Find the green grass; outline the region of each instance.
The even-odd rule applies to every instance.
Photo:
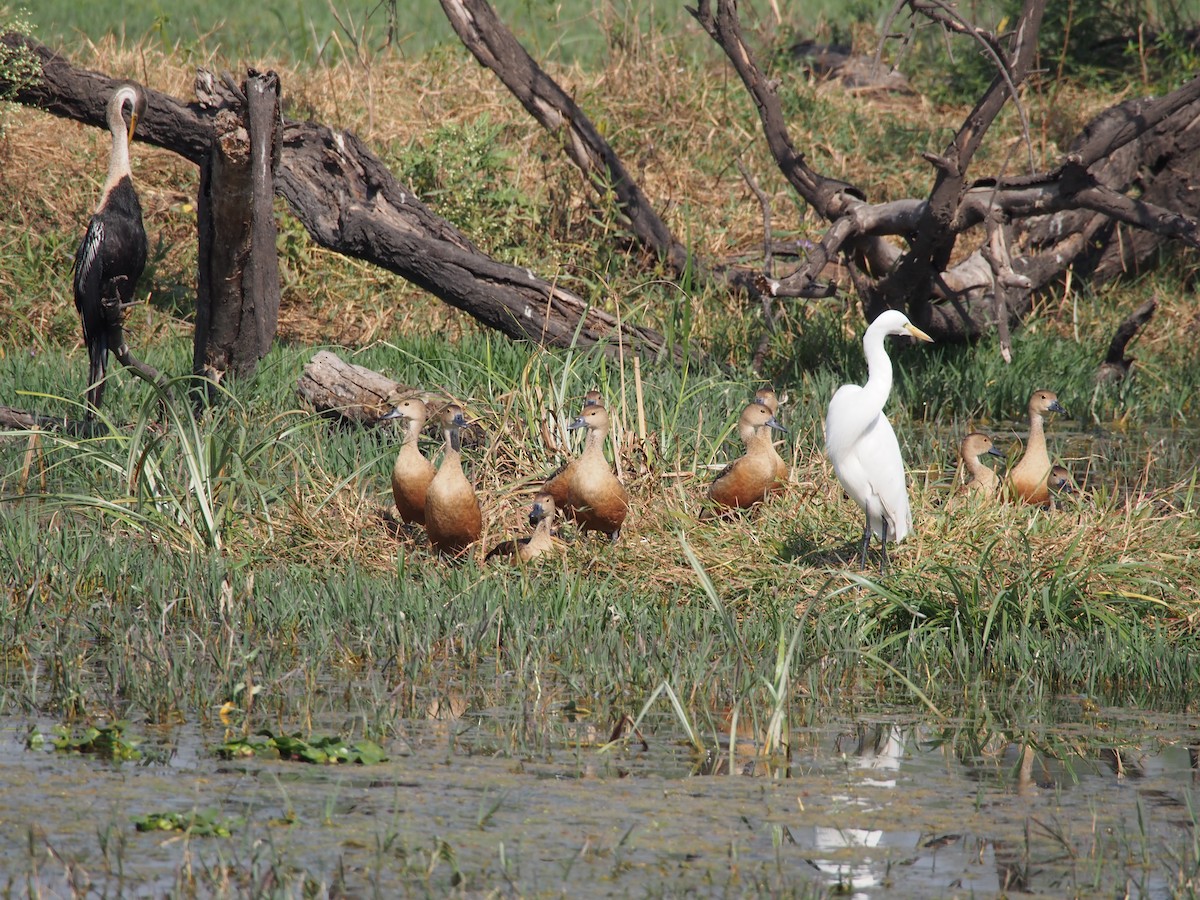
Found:
[[[950,434],[897,422],[914,476],[914,509],[921,536],[894,554],[895,571],[880,582],[853,572],[858,514],[833,485],[819,452],[820,391],[796,396],[783,414],[795,443],[798,486],[754,517],[703,526],[694,521],[705,466],[729,458],[727,435],[748,387],[711,369],[687,374],[659,366],[644,369],[648,441],[621,454],[636,506],[622,542],[611,548],[583,539],[568,546],[565,559],[522,575],[505,566],[439,565],[417,536],[394,538],[382,514],[390,505],[386,476],[395,443],[384,429],[339,429],[296,408],[293,384],[308,350],[277,348],[257,375],[195,423],[172,398],[164,429],[154,428],[159,399],[142,382],[119,375],[106,414],[115,425],[86,440],[41,434],[31,456],[28,436],[11,433],[0,446],[0,563],[7,574],[6,660],[46,659],[53,678],[31,682],[24,664],[9,669],[0,701],[11,712],[47,709],[70,716],[206,717],[250,683],[263,686],[254,713],[271,721],[310,721],[339,707],[384,734],[427,707],[450,672],[486,693],[489,671],[518,672],[514,704],[534,682],[568,697],[586,697],[603,721],[635,713],[656,686],[669,685],[697,722],[732,704],[765,725],[796,701],[786,686],[795,680],[816,701],[881,678],[890,697],[923,698],[940,710],[956,708],[962,685],[985,682],[1002,694],[1017,684],[1048,700],[1063,690],[1174,708],[1193,703],[1198,647],[1184,620],[1194,609],[1196,510],[1193,496],[1120,483],[1056,515],[1015,509],[957,510],[946,500],[941,459]],[[556,461],[533,442],[547,405],[565,409],[589,387],[599,386],[628,427],[635,417],[631,374],[595,355],[544,352],[481,335],[453,343],[434,336],[379,344],[354,359],[410,383],[436,385],[464,400],[485,436],[468,461],[485,500],[491,543],[517,524],[531,475],[551,470]],[[0,360],[0,382],[38,384],[45,397],[22,397],[20,404],[65,412],[76,368],[50,358]],[[941,361],[913,354],[901,390],[937,379]],[[342,703],[283,686],[299,671],[305,684],[334,681]],[[178,341],[159,347],[153,361],[168,371],[186,366],[187,347]],[[695,559],[690,563],[676,533],[682,528]],[[630,468],[640,457],[653,468],[643,476]],[[89,647],[69,658],[55,647]],[[818,370],[814,382],[841,377]]]
[[[99,0],[84,7],[66,0],[41,0],[29,12],[41,39],[54,45],[72,46],[85,38],[96,42],[109,33],[134,43],[149,38],[190,51],[247,59],[280,53],[300,61],[337,57],[340,47],[351,48],[346,29],[357,37],[364,26],[373,46],[383,43],[388,29],[388,5],[302,0],[265,4],[207,3],[194,0],[171,2]],[[500,0],[493,7],[538,58],[595,62],[615,47],[625,51],[643,46],[652,32],[685,31],[691,20],[680,4],[613,0],[600,4],[579,0],[558,3]],[[394,40],[406,55],[418,57],[441,45],[458,42],[438,3],[403,0],[397,4]],[[829,0],[807,5],[803,21],[811,28],[827,20],[846,18],[842,6]],[[868,3],[858,13],[864,16],[877,16],[885,4]]]

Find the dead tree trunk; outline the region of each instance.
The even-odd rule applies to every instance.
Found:
[[[928,198],[871,204],[864,188],[827,177],[812,167],[792,140],[775,80],[764,74],[742,34],[736,0],[700,0],[690,13],[725,53],[758,109],[765,139],[780,170],[800,197],[830,223],[824,237],[800,267],[780,280],[720,269],[691,260],[692,271],[719,276],[732,286],[751,284],[764,297],[828,297],[834,288],[820,280],[827,265],[843,257],[870,320],[884,308],[902,308],[938,340],[965,341],[996,327],[1007,355],[1009,329],[1031,309],[1033,294],[1077,264],[1098,276],[1129,268],[1167,238],[1200,245],[1200,196],[1190,176],[1200,159],[1200,128],[1190,126],[1200,115],[1200,78],[1158,101],[1138,101],[1132,114],[1118,115],[1107,145],[1088,136],[1086,153],[1072,154],[1057,168],[1016,178],[1003,175],[968,180],[971,162],[1004,105],[1018,102],[1019,89],[1033,65],[1046,0],[1026,0],[1009,38],[1002,39],[966,22],[952,6],[929,0],[898,0],[885,28],[904,10],[971,39],[994,62],[997,74],[941,155],[925,154],[937,177]],[[487,0],[439,0],[463,44],[501,80],[539,123],[561,136],[565,152],[600,193],[611,193],[639,242],[675,267],[689,256],[654,213],[620,161],[572,99],[533,60],[500,21]],[[979,234],[974,250],[964,256],[959,241],[971,229]]]
[[[467,237],[420,202],[354,134],[311,123],[283,121],[281,156],[275,179],[275,193],[283,197],[314,240],[324,247],[389,269],[509,337],[557,347],[600,347],[611,356],[630,352],[656,358],[668,352],[661,333],[629,323],[618,309],[612,313],[526,269],[500,263],[477,250]],[[32,85],[9,85],[17,102],[98,127],[104,127],[104,101],[115,82],[106,75],[77,68],[50,49],[22,35],[10,33],[0,37],[3,44],[33,53],[42,64],[42,78]],[[139,123],[138,137],[201,164],[211,145],[214,111],[147,88],[147,113]]]
[[[252,374],[259,360],[268,352],[275,336],[280,298],[280,289],[273,204],[275,164],[278,158],[279,81],[274,72],[261,74],[251,70],[243,85],[237,109],[221,108],[216,114],[213,148],[201,168],[198,206],[199,267],[194,352],[194,371],[215,386],[228,371],[241,378]]]
[[[805,297],[827,261],[841,254],[851,264],[856,287],[870,315],[887,306],[902,307],[938,341],[971,339],[995,326],[1002,336],[1031,307],[1032,295],[1091,254],[1096,240],[1134,228],[1143,235],[1142,248],[1173,239],[1200,247],[1200,196],[1193,177],[1200,153],[1200,76],[1165,97],[1125,104],[1108,111],[1087,128],[1060,164],[1049,170],[1015,177],[1001,174],[967,180],[967,172],[983,137],[1006,102],[1013,101],[1030,65],[1046,0],[1026,0],[1007,42],[969,24],[950,6],[925,0],[898,0],[895,13],[908,9],[912,16],[931,19],[951,32],[969,36],[994,60],[998,74],[942,154],[925,156],[938,173],[930,197],[871,204],[859,188],[834,182],[813,171],[791,142],[774,82],[763,74],[743,36],[735,0],[701,0],[691,13],[727,56],[758,108],[765,137],[781,171],[804,200],[831,224],[806,265],[762,288],[779,297]],[[963,235],[973,230],[982,236],[970,254],[956,252]],[[885,240],[885,235],[905,240],[907,250]],[[1100,258],[1113,259],[1107,245]],[[1133,166],[1118,163],[1126,155]]]

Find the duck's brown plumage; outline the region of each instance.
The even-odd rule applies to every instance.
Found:
[[[542,491],[550,494],[559,510],[567,511],[569,502],[568,490],[578,458],[575,458],[562,466],[549,476],[543,485]],[[583,396],[583,410],[593,406],[602,406],[602,396],[598,390],[590,390]]]
[[[440,418],[445,440],[445,454],[434,478],[428,486],[425,503],[425,524],[432,546],[437,552],[455,557],[480,538],[482,527],[482,513],[474,490],[463,472],[461,462],[461,430],[467,425],[462,408],[452,404],[445,409]]]
[[[1003,456],[995,447],[993,440],[989,435],[981,432],[974,432],[967,435],[960,444],[959,454],[961,463],[962,491],[973,496],[992,498],[997,496],[999,480],[995,472],[983,463],[980,457],[986,455]]]
[[[499,556],[514,556],[521,562],[528,562],[552,550],[554,546],[552,531],[556,507],[555,501],[550,494],[543,492],[534,499],[529,515],[530,526],[534,528],[533,534],[528,537],[503,542],[489,551],[486,558],[490,560]]]
[[[613,473],[603,453],[603,444],[609,428],[609,415],[604,407],[598,404],[587,407],[567,428],[572,429],[587,427],[587,433],[583,451],[573,465],[568,482],[567,505],[582,529],[601,531],[616,540],[627,514],[629,503],[629,496],[625,488]]]
[[[768,441],[771,453],[775,462],[776,479],[774,485],[769,489],[771,493],[782,492],[789,478],[790,467],[779,454],[772,439],[770,439],[768,430]],[[769,410],[772,416],[777,416],[780,405],[775,391],[770,386],[757,389],[753,402],[763,405]],[[744,444],[747,440],[748,435],[739,425],[739,432]]]
[[[435,467],[419,452],[418,439],[428,415],[426,404],[418,398],[410,398],[403,401],[381,418],[386,419],[400,419],[403,427],[402,442],[393,467],[391,479],[394,501],[401,519],[406,523],[425,524],[425,505],[428,488],[436,473]]]
[[[774,450],[770,433],[772,429],[784,430],[775,419],[768,406],[756,400],[746,406],[739,419],[738,430],[746,446],[746,453],[724,469],[709,488],[709,498],[718,507],[727,509],[750,506],[759,502],[778,485],[777,455]]]
[[[772,387],[766,386],[757,390],[755,394],[754,401],[767,407],[773,416],[778,414],[779,408],[779,403],[777,395]]]
[[[1044,429],[1045,417],[1053,412],[1065,413],[1054,392],[1039,389],[1033,393],[1028,406],[1030,425],[1029,435],[1024,455],[1018,463],[1011,468],[1005,481],[1006,489],[1011,497],[1032,504],[1043,504],[1049,499],[1048,479],[1052,468],[1047,449]]]

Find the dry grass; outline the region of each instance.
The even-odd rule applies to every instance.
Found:
[[[675,64],[671,46],[664,44],[629,55],[614,54],[601,71],[551,70],[616,147],[670,226],[704,257],[722,259],[761,247],[761,223],[757,203],[736,169],[740,158],[772,198],[775,228],[781,235],[816,236],[766,152],[749,99],[718,60],[701,67]],[[597,222],[592,197],[551,136],[539,128],[493,76],[462,51],[413,60],[383,53],[371,62],[369,95],[363,67],[352,64],[299,68],[280,58],[253,61],[280,72],[287,114],[357,131],[388,158],[447,123],[467,126],[485,119],[499,126],[510,182],[537,204],[545,221],[553,223],[553,256],[536,240],[539,256],[528,261],[544,274],[610,278],[596,250],[620,236]],[[106,134],[25,108],[14,113],[6,144],[8,173],[1,230],[57,236],[60,245],[44,290],[31,298],[30,329],[45,334],[47,322],[61,338],[72,332],[66,295],[71,249],[97,195],[107,149]],[[382,335],[444,326],[460,316],[399,281],[315,248],[287,222],[281,336],[306,343],[318,338],[361,347]],[[953,127],[963,110],[932,110],[927,103],[887,104],[886,117],[864,114],[863,99],[828,86],[817,89],[800,79],[784,87],[802,97],[799,115],[792,117],[793,137],[828,174],[860,183],[877,199],[907,194],[912,179],[897,166],[881,166],[853,147],[879,145],[883,126],[929,133]],[[134,168],[152,240],[162,251],[150,290],[171,296],[187,319],[195,266],[195,168],[167,152],[139,144],[134,153]],[[139,80],[183,99],[189,98],[196,64],[221,65],[220,60],[186,60],[150,46],[128,46],[109,39],[76,64]],[[628,271],[602,291],[628,303],[636,297],[645,278]],[[734,312],[736,303],[720,297],[712,301]],[[368,293],[362,285],[373,280],[379,283]]]
[[[688,582],[692,576],[677,539],[682,530],[729,596],[748,602],[776,591],[780,566],[799,599],[818,595],[852,563],[860,516],[831,477],[811,411],[793,437],[793,485],[763,509],[727,522],[697,522],[708,464],[730,458],[737,449],[712,446],[714,422],[687,423],[684,432],[637,439],[632,371],[619,373],[616,413],[623,423],[620,468],[632,488],[634,504],[624,538],[613,549],[578,540],[566,551],[574,564],[598,557],[648,590]],[[369,95],[362,68],[351,64],[300,69],[281,59],[255,61],[280,72],[288,114],[356,130],[390,160],[444,124],[495,123],[506,154],[506,177],[535,203],[549,235],[525,235],[541,274],[591,280],[598,300],[644,310],[656,271],[610,257],[617,235],[558,148],[487,71],[459,51],[412,61],[385,55],[372,60]],[[771,197],[779,233],[815,236],[767,155],[751,105],[723,63],[677,64],[665,43],[649,52],[615,55],[597,72],[561,68],[553,73],[609,138],[673,228],[705,257],[720,258],[757,249],[761,241],[760,210],[734,164],[740,157]],[[1180,551],[1165,536],[1190,523],[1190,513],[1162,507],[1169,490],[1056,514],[1008,506],[965,510],[945,501],[940,472],[928,472],[920,459],[911,459],[917,532],[894,556],[899,577],[970,564],[993,535],[1001,539],[992,551],[1004,565],[1051,569],[1070,546],[1095,592],[1119,592],[1099,562],[1146,558],[1151,566],[1169,566]],[[104,134],[30,110],[14,113],[5,144],[7,172],[0,191],[0,238],[12,254],[21,235],[42,239],[39,289],[30,293],[0,268],[0,291],[21,295],[21,319],[5,328],[6,344],[79,344],[68,279],[75,239],[97,193],[107,147]],[[315,247],[280,208],[284,293],[279,332],[283,341],[364,347],[433,332],[453,338],[476,330],[474,322],[387,274]],[[797,79],[782,86],[793,108],[793,139],[828,174],[862,184],[874,200],[910,194],[929,175],[910,152],[882,164],[873,152],[901,133],[940,144],[965,110],[865,98]],[[387,483],[371,474],[341,484],[345,474],[317,468],[296,484],[282,531],[294,559],[352,560],[380,570],[394,567],[398,539],[405,553],[425,554],[421,536],[392,533],[386,526]],[[548,451],[538,428],[553,391],[535,371],[513,392],[462,398],[490,435],[487,451],[474,459],[486,513],[485,546],[518,531],[535,476],[552,470],[564,456]],[[159,298],[133,326],[139,339],[187,333],[195,259],[195,168],[168,153],[142,145],[135,149],[135,171],[157,257],[151,291]],[[196,61],[109,42],[75,62],[188,98]],[[1069,122],[1038,97],[1031,102],[1037,153],[1046,160],[1104,98],[1059,94],[1074,112]],[[737,329],[752,329],[735,298],[706,296],[692,336],[740,345]],[[1189,304],[1164,294],[1156,350],[1195,324]],[[1024,152],[1013,122],[980,156],[980,169],[1007,164]],[[1067,295],[1032,326],[1069,336],[1076,327],[1077,299]],[[784,334],[800,333],[818,308],[800,305],[784,313]],[[1177,586],[1167,602],[1175,616],[1194,606],[1196,589]],[[862,319],[852,303],[840,305],[843,335],[853,340]],[[646,310],[651,325],[662,311]]]

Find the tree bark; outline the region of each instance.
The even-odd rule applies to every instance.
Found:
[[[826,179],[806,164],[789,137],[774,83],[764,76],[742,36],[735,0],[702,0],[691,13],[726,54],[758,108],[765,137],[778,166],[800,196],[831,224],[805,265],[777,281],[763,279],[759,289],[781,297],[805,296],[828,261],[845,255],[869,318],[885,307],[902,307],[936,340],[962,341],[998,327],[1007,356],[1007,330],[1031,308],[1033,294],[1075,266],[1099,277],[1122,271],[1169,238],[1200,247],[1200,192],[1193,183],[1200,159],[1200,76],[1163,98],[1127,103],[1106,112],[1085,129],[1063,161],[1052,170],[1016,177],[1001,175],[966,180],[967,170],[983,137],[1030,68],[1046,0],[1026,0],[1007,51],[996,37],[964,21],[946,4],[924,0],[902,0],[897,4],[980,43],[997,63],[997,76],[942,155],[926,156],[938,174],[929,198],[869,204],[860,188]],[[965,232],[982,229],[984,240],[952,266],[950,260]],[[906,251],[882,239],[897,236],[909,243]]]
[[[367,424],[374,421],[393,407],[402,395],[416,391],[370,369],[346,362],[330,351],[319,351],[305,366],[297,384],[297,391],[318,413],[358,424]]]
[[[559,347],[600,347],[610,356],[635,353],[654,358],[669,353],[681,359],[679,348],[667,349],[663,337],[652,329],[636,326],[556,284],[541,279],[530,270],[499,263],[477,250],[467,237],[420,202],[354,134],[309,122],[283,121],[282,146],[274,193],[284,198],[315,241],[326,248],[385,267],[509,337]],[[10,32],[0,38],[9,48],[25,47],[42,62],[42,79],[33,85],[13,85],[15,101],[97,127],[104,127],[104,103],[115,82],[106,75],[78,68],[50,49],[22,35]],[[147,112],[139,123],[138,138],[201,164],[212,142],[215,111],[195,102],[188,104],[166,94],[147,88]]]
[[[215,115],[215,141],[201,169],[198,205],[199,266],[193,371],[215,386],[228,371],[239,377],[249,376],[269,350],[276,332],[280,292],[273,199],[273,173],[278,156],[279,80],[273,71],[263,74],[251,70],[241,89],[241,97],[235,108],[220,108]]]

